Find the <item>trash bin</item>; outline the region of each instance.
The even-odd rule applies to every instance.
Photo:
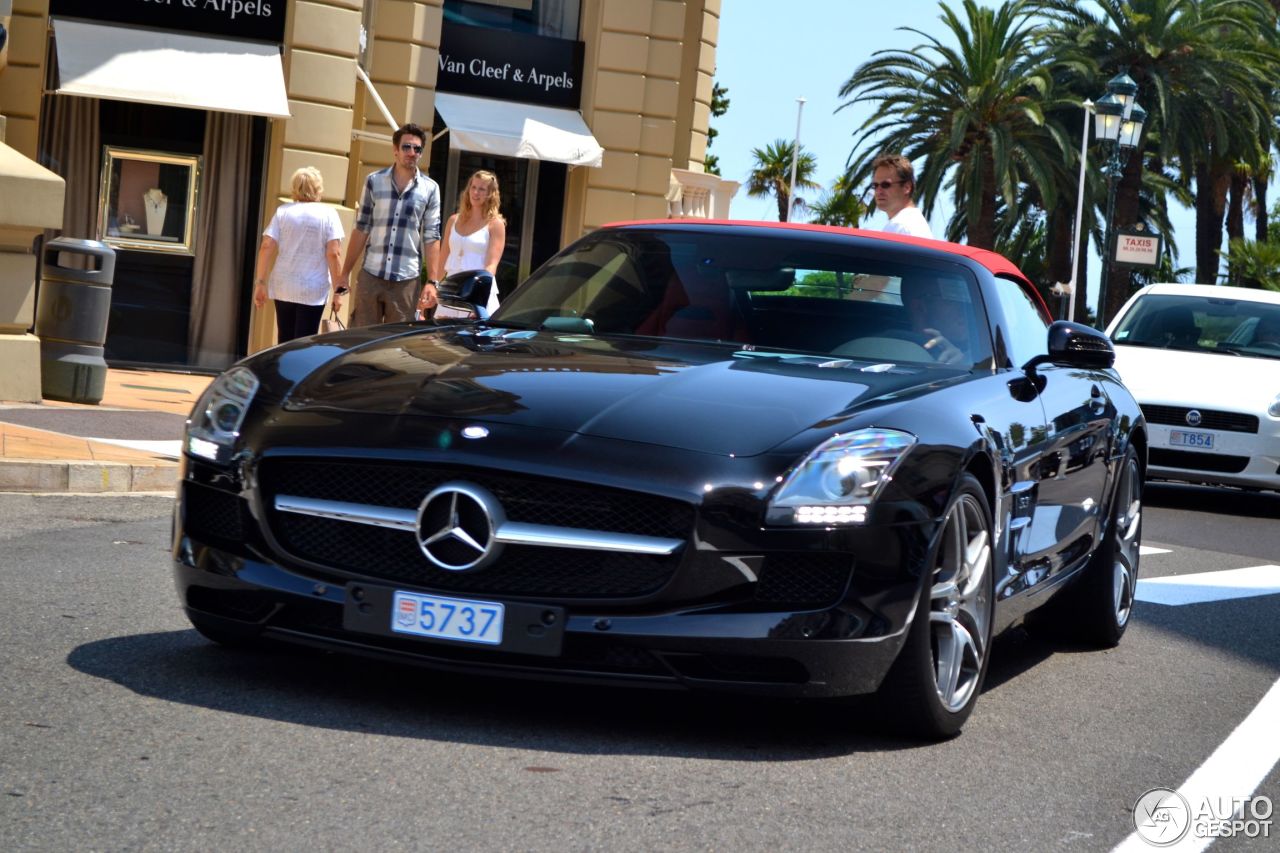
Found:
[[[103,397],[107,367],[104,358],[104,347],[108,323],[116,252],[102,242],[80,239],[58,238],[45,243],[43,269],[38,293],[35,333],[40,339],[42,390],[43,398],[78,403],[99,403]]]

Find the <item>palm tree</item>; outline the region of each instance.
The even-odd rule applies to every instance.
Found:
[[[875,102],[875,114],[863,124],[851,159],[853,176],[858,183],[870,176],[872,159],[883,150],[902,152],[916,164],[921,206],[929,216],[945,187],[952,190],[958,215],[949,226],[946,238],[985,248],[994,248],[998,232],[997,213],[1001,206],[1016,210],[1019,187],[1031,183],[1047,207],[1057,206],[1060,181],[1054,167],[1071,160],[1072,145],[1056,122],[1046,121],[1046,111],[1058,105],[1045,55],[1038,43],[1040,0],[1013,0],[993,9],[981,7],[973,0],[963,0],[963,19],[941,2],[941,18],[950,34],[951,45],[912,27],[901,28],[927,40],[910,51],[882,50],[856,69],[840,89],[842,108],[861,102]]]
[[[1265,40],[1251,35],[1272,14],[1263,0],[1100,0],[1087,6],[1071,0],[1049,0],[1048,15],[1057,25],[1045,34],[1058,60],[1078,73],[1075,91],[1101,92],[1107,79],[1119,73],[1128,73],[1139,85],[1137,99],[1149,113],[1136,155],[1128,158],[1118,184],[1113,224],[1126,226],[1140,221],[1148,158],[1176,164],[1184,187],[1195,181],[1197,209],[1197,266],[1204,282],[1216,279],[1217,258],[1212,253],[1220,239],[1232,164],[1254,156],[1262,126],[1271,120],[1265,78],[1275,75],[1274,54]],[[1102,319],[1112,316],[1131,292],[1128,272],[1112,267],[1106,305],[1098,306]]]
[[[856,190],[850,172],[846,170],[835,182],[831,189],[824,192],[817,202],[809,206],[812,213],[812,222],[819,224],[852,227],[857,227],[870,211]]]
[[[791,176],[794,142],[779,139],[763,148],[753,148],[754,167],[748,177],[747,190],[749,196],[758,197],[773,195],[777,201],[779,222],[787,222],[791,188]],[[819,189],[820,185],[813,180],[816,169],[816,160],[801,144],[795,167],[795,189],[800,190]],[[803,209],[806,203],[798,195],[793,206]]]
[[[1228,252],[1222,254],[1228,259],[1231,274],[1225,283],[1238,286],[1262,288],[1280,292],[1280,244],[1264,241],[1247,241],[1243,239],[1231,239],[1229,243]]]

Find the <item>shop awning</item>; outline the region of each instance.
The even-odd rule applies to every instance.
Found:
[[[57,93],[154,104],[285,118],[290,116],[279,46],[269,43],[216,38],[54,18],[58,73]]]
[[[578,112],[573,110],[436,92],[435,106],[447,126],[450,147],[466,151],[565,163],[570,165],[599,167],[602,162],[603,150]]]

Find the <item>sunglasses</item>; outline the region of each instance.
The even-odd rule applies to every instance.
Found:
[[[421,154],[423,150],[423,145],[415,145],[408,143],[402,143],[399,150]]]
[[[903,180],[891,181],[887,180],[885,181],[871,183],[869,188],[870,192],[879,189],[887,190],[895,184],[907,183]]]

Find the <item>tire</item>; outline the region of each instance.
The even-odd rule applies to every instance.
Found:
[[[994,570],[991,514],[984,491],[973,476],[965,473],[949,503],[926,565],[920,599],[903,648],[881,687],[877,699],[884,718],[897,730],[915,737],[942,739],[957,735],[974,708],[987,670],[992,628]]]
[[[1121,464],[1104,537],[1085,570],[1086,576],[1081,579],[1078,594],[1078,639],[1101,648],[1115,647],[1125,632],[1131,616],[1139,570],[1141,537],[1143,476],[1134,449],[1129,447]]]
[[[204,614],[188,611],[186,614],[194,629],[205,638],[221,646],[238,649],[253,649],[264,648],[267,642],[255,631],[238,628],[226,620]]]
[[[1121,462],[1101,541],[1076,583],[1061,592],[1041,608],[1027,615],[1026,626],[1035,634],[1051,640],[1078,643],[1098,648],[1112,648],[1118,644],[1129,623],[1136,590],[1140,558],[1143,475],[1134,449],[1130,446]]]

